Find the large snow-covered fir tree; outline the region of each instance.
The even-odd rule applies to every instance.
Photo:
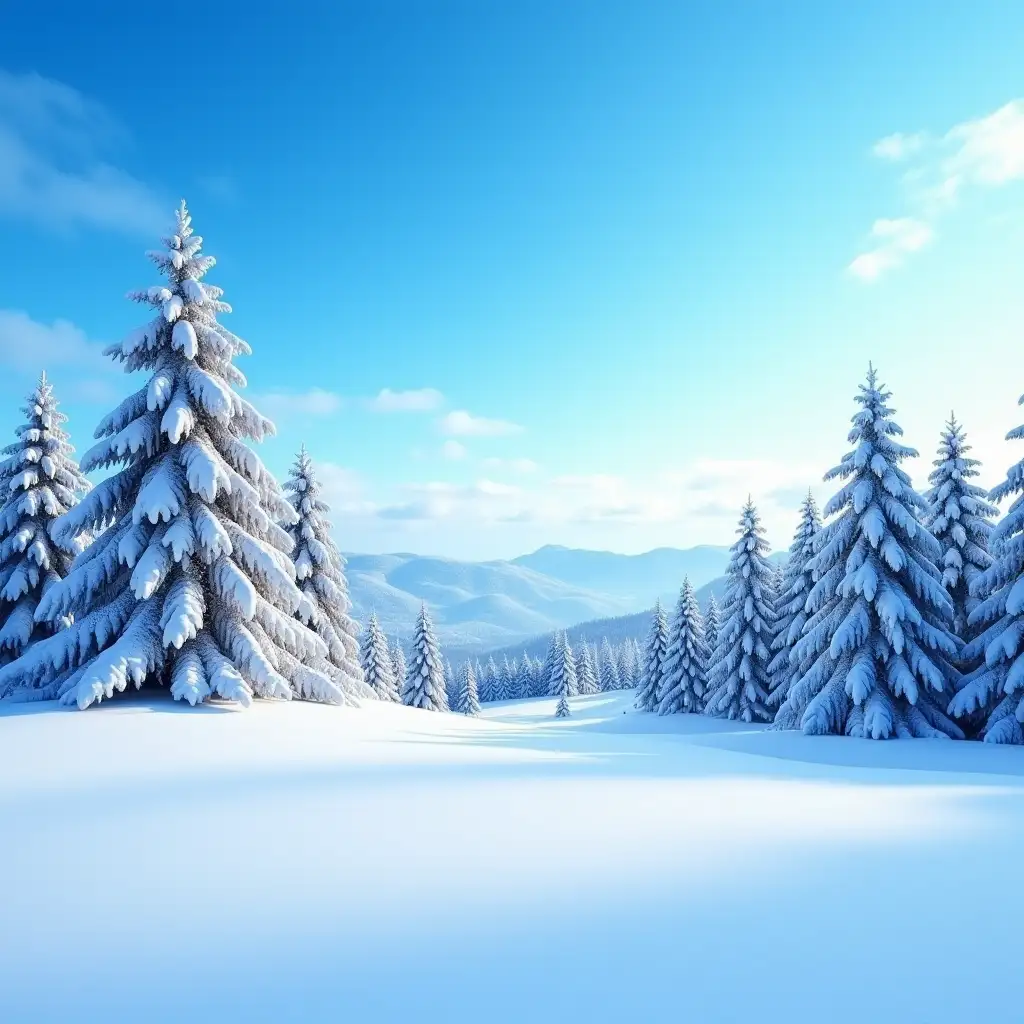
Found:
[[[769,684],[768,667],[773,636],[774,612],[770,604],[770,589],[775,570],[767,558],[769,549],[756,507],[749,498],[741,514],[737,531],[739,538],[732,546],[727,572],[727,594],[717,646],[709,673],[708,688],[705,710],[708,715],[751,722],[767,721],[770,717],[766,708]]]
[[[685,712],[696,713],[703,711],[707,682],[707,666],[709,655],[704,639],[702,618],[692,585],[686,576],[669,631],[668,644],[663,661],[663,675],[658,706],[659,715]]]
[[[481,709],[478,697],[476,675],[472,663],[467,660],[463,665],[459,673],[459,687],[458,698],[455,708],[457,712],[466,715],[475,716],[480,714]]]
[[[36,622],[35,613],[42,595],[70,570],[73,558],[84,549],[87,535],[69,536],[59,543],[54,538],[53,524],[56,518],[77,504],[90,487],[73,458],[74,450],[63,427],[67,417],[59,411],[53,388],[43,373],[22,409],[26,420],[15,429],[17,441],[3,449],[4,460],[0,465],[0,622],[0,660],[8,661],[18,656],[34,642],[48,636],[63,623]]]
[[[919,517],[926,505],[900,464],[917,453],[896,441],[902,433],[887,402],[890,397],[872,367],[859,393],[849,441],[853,448],[824,479],[843,482],[824,510],[828,521],[817,537],[811,567],[815,582],[806,601],[810,616],[792,653],[797,665],[809,667],[793,683],[778,717],[780,724],[792,722],[808,734],[834,733],[873,738],[963,735],[945,713],[959,645],[949,631],[953,609],[936,564],[942,551]]]
[[[952,413],[942,433],[933,470],[928,479],[932,486],[925,496],[927,506],[924,521],[938,542],[941,552],[938,562],[943,582],[953,604],[953,633],[965,642],[971,639],[968,621],[979,601],[971,593],[971,585],[993,564],[989,551],[993,519],[998,516],[998,509],[987,500],[987,491],[971,482],[979,475],[980,461],[969,456],[971,448],[962,427]]]
[[[706,611],[704,615],[704,629],[705,639],[709,652],[709,661],[714,658],[714,653],[717,648],[718,640],[721,627],[721,609],[713,593],[709,597]]]
[[[180,204],[175,230],[151,256],[167,282],[132,296],[155,309],[155,318],[106,351],[129,371],[148,371],[148,382],[101,421],[95,435],[103,439],[82,458],[83,472],[121,466],[53,525],[54,541],[64,545],[87,530],[99,536],[76,561],[65,579],[50,586],[36,610],[37,621],[51,623],[73,615],[74,624],[39,643],[0,673],[0,691],[16,685],[84,708],[129,686],[151,681],[168,685],[174,698],[199,703],[214,695],[248,704],[254,696],[343,701],[344,693],[323,667],[328,651],[319,636],[295,617],[310,621],[316,612],[295,582],[291,538],[277,523],[296,521],[293,509],[246,440],[262,440],[274,427],[235,391],[246,382],[232,359],[250,351],[248,345],[218,323],[218,314],[229,311],[219,289],[201,280],[216,261],[200,252],[202,239],[193,233],[185,203]]]
[[[813,582],[811,564],[814,554],[814,542],[822,525],[817,504],[809,490],[801,505],[799,522],[791,545],[776,603],[777,618],[772,649],[775,653],[768,667],[770,686],[768,705],[778,710],[786,699],[794,676],[803,673],[793,657],[793,650],[803,631],[807,618],[805,607]]]
[[[997,502],[1013,497],[1006,515],[993,527],[990,540],[991,565],[975,575],[971,583],[970,598],[978,602],[969,615],[967,629],[972,636],[960,655],[963,664],[978,664],[963,679],[949,706],[950,712],[971,725],[978,724],[985,742],[1024,744],[1024,459],[1010,467],[1004,480],[990,492],[989,498]],[[1024,439],[1023,424],[1007,433],[1007,441]]]
[[[408,706],[435,711],[447,711],[448,707],[443,664],[439,644],[426,605],[422,604],[410,648],[407,671],[402,694],[402,702]]]
[[[581,640],[576,653],[576,670],[578,691],[582,695],[590,695],[598,692],[597,676],[589,647],[585,641]]]
[[[655,606],[644,650],[637,695],[635,703],[637,708],[643,711],[654,711],[658,709],[664,676],[665,658],[669,641],[669,627],[659,599]]]
[[[557,633],[556,638],[556,649],[548,691],[548,696],[575,696],[578,691],[574,654],[565,633]]]
[[[621,681],[616,657],[608,638],[604,637],[601,645],[598,669],[598,681],[601,692],[610,692],[621,688]]]
[[[374,688],[366,685],[360,660],[359,627],[350,614],[352,607],[344,570],[345,562],[331,535],[332,525],[326,517],[331,508],[322,500],[320,486],[310,456],[302,445],[283,490],[298,518],[297,522],[284,524],[294,544],[291,554],[298,585],[314,612],[312,625],[327,647],[327,657],[332,677],[350,697],[371,697],[376,695]]]
[[[368,623],[362,635],[360,649],[360,662],[366,684],[371,688],[378,699],[393,702],[399,702],[400,698],[399,682],[395,676],[393,664],[386,637],[374,612],[371,612]]]

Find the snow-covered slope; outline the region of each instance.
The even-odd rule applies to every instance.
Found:
[[[246,713],[222,704],[192,710],[158,697],[119,697],[81,715],[47,705],[0,707],[0,1016],[6,1024],[26,1022],[373,1022],[668,1021],[856,1024],[1019,1020],[1019,931],[1024,895],[1014,883],[1024,851],[1024,760],[1019,749],[927,740],[885,743],[779,733],[697,717],[640,715],[628,693],[572,699],[572,718],[556,721],[552,699],[489,706],[479,720],[376,703],[361,709],[259,702]]]

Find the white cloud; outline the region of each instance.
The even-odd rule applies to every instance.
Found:
[[[33,372],[62,365],[99,367],[108,365],[102,354],[102,346],[89,341],[84,331],[69,321],[59,319],[48,325],[34,320],[25,311],[11,310],[0,310],[0,362],[15,369]]]
[[[440,407],[444,400],[442,393],[432,388],[426,388],[398,391],[394,391],[388,388],[383,388],[375,398],[369,401],[369,407],[375,411],[387,413],[398,412],[427,412],[432,411]]]
[[[1024,180],[1024,100],[1017,99],[982,117],[955,125],[938,138],[921,133],[910,135],[897,133],[879,140],[872,149],[875,155],[890,162],[908,164],[902,178],[910,212],[906,216],[876,220],[871,233],[881,243],[857,256],[849,266],[850,273],[864,281],[873,281],[887,271],[903,264],[909,255],[922,249],[934,239],[936,222],[951,210],[964,193],[973,188],[998,188],[1011,182]]]
[[[302,416],[319,418],[332,416],[343,407],[343,398],[332,392],[318,388],[313,388],[305,392],[293,393],[277,391],[250,396],[252,403],[268,415],[287,417]]]
[[[467,449],[463,444],[453,439],[448,439],[442,446],[442,454],[444,458],[452,461],[461,460],[465,458],[467,454]]]
[[[917,152],[925,145],[926,138],[923,133],[906,134],[902,133],[895,133],[879,140],[873,145],[872,152],[879,158],[896,162],[904,161]]]
[[[878,242],[875,247],[857,256],[849,266],[850,272],[863,280],[872,281],[884,272],[902,264],[908,255],[918,251],[931,242],[935,234],[929,224],[912,218],[880,219],[873,224],[871,234]]]
[[[371,516],[377,513],[377,507],[365,497],[365,488],[362,480],[356,472],[337,463],[315,459],[314,463],[317,476],[320,483],[324,500],[330,507],[336,519],[339,515],[354,516]]]
[[[538,470],[538,465],[534,460],[527,458],[513,458],[487,457],[481,460],[483,466],[496,469],[507,469],[516,473],[532,473]]]
[[[123,133],[103,107],[70,87],[35,74],[16,75],[0,70],[0,212],[57,227],[85,224],[124,231],[152,233],[168,221],[168,211],[149,187],[99,156],[99,148],[117,142]]]
[[[513,435],[523,432],[523,426],[503,420],[475,416],[464,410],[454,410],[441,418],[440,427],[443,433],[454,436],[481,437],[492,437]]]

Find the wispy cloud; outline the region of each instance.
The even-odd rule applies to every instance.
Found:
[[[522,432],[524,428],[518,424],[503,420],[487,418],[473,415],[465,410],[455,410],[446,414],[440,421],[440,428],[444,434],[459,437],[493,437],[514,435]]]
[[[250,400],[259,408],[270,416],[289,417],[299,416],[321,418],[335,415],[343,406],[343,399],[334,392],[318,388],[313,388],[304,392],[291,392],[277,391],[249,396]]]
[[[922,249],[932,241],[934,233],[930,225],[923,221],[907,217],[895,219],[879,219],[872,225],[871,236],[876,242],[874,247],[858,255],[849,266],[850,273],[861,279],[868,281],[874,280],[886,271],[902,264],[908,256]]]
[[[539,467],[535,461],[526,457],[516,458],[486,457],[481,460],[483,466],[494,469],[507,469],[517,473],[535,473]]]
[[[918,152],[926,143],[926,137],[924,133],[907,134],[903,133],[894,133],[877,141],[872,148],[872,153],[878,158],[895,162],[905,161]]]
[[[904,167],[901,177],[908,212],[902,217],[876,219],[871,230],[871,245],[852,260],[848,270],[862,281],[874,281],[886,272],[903,264],[913,254],[928,246],[937,235],[936,225],[970,189],[993,189],[1024,178],[1024,99],[1016,99],[985,116],[955,125],[940,135],[895,133],[876,142],[872,150],[876,157]]]
[[[152,233],[168,221],[167,203],[161,202],[151,188],[105,159],[101,154],[124,138],[123,130],[102,106],[67,85],[34,74],[16,75],[0,69],[0,213],[60,228],[82,224],[130,232]]]
[[[445,440],[442,446],[442,455],[446,460],[456,461],[464,459],[467,455],[467,448],[461,443],[453,439]]]
[[[429,412],[438,409],[443,403],[444,397],[440,391],[432,388],[426,388],[396,391],[384,387],[368,404],[373,411],[385,413],[418,412]]]

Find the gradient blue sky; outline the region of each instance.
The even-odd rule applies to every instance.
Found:
[[[908,441],[926,456],[908,468],[922,487],[943,418],[955,407],[994,479],[1021,453],[1001,437],[1020,420],[1024,199],[1024,4],[1004,2],[821,4],[390,0],[310,5],[86,5],[3,5],[0,53],[0,434],[11,436],[18,401],[44,363],[55,380],[81,451],[99,418],[131,385],[96,350],[146,318],[123,294],[157,281],[145,256],[185,195],[234,312],[225,322],[255,348],[240,366],[280,432],[261,452],[280,475],[303,440],[323,467],[342,547],[504,558],[548,542],[622,550],[730,542],[742,498],[754,494],[776,546],[788,545],[799,495],[842,455],[854,392],[871,358],[890,386]]]

